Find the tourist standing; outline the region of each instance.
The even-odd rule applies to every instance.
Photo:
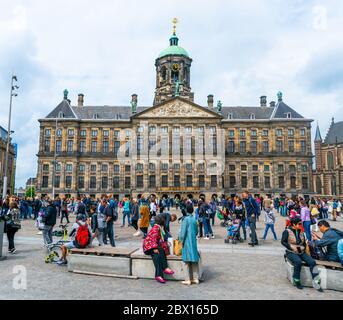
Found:
[[[44,225],[43,234],[44,243],[47,245],[52,243],[53,241],[53,236],[52,231],[53,233],[53,227],[55,226],[57,217],[57,211],[53,200],[49,199],[47,209],[45,214],[43,217],[43,221]]]
[[[199,261],[200,259],[197,246],[197,241],[196,237],[197,233],[197,223],[193,215],[194,210],[193,206],[187,206],[186,213],[187,211],[187,216],[182,220],[181,229],[179,235],[179,239],[182,243],[182,260],[185,265],[185,280],[181,283],[185,285],[199,284]]]
[[[251,233],[251,241],[248,245],[253,246],[258,245],[258,241],[256,231],[256,223],[257,217],[260,213],[259,206],[254,198],[250,195],[248,191],[244,191],[242,195],[244,205],[247,218],[247,220]]]
[[[18,230],[21,229],[20,215],[20,211],[19,211],[17,202],[13,202],[10,204],[10,208],[7,212],[6,215],[5,230],[4,230],[7,235],[8,243],[8,252],[13,254],[17,251],[15,247],[14,240],[15,235]]]
[[[107,235],[109,239],[112,247],[113,247],[117,246],[115,245],[114,236],[114,223],[117,219],[118,216],[117,215],[115,211],[107,201],[108,200],[104,200],[104,203],[106,203],[106,206],[104,210],[104,213],[106,217],[106,235],[104,235],[104,238],[106,238],[106,240],[105,244],[107,244]]]
[[[121,227],[125,227],[125,217],[127,217],[128,222],[128,226],[131,226],[131,221],[130,219],[132,206],[130,200],[128,198],[124,198],[123,201],[123,214],[122,223]]]
[[[148,230],[150,223],[150,212],[148,204],[145,199],[145,198],[142,197],[141,199],[141,203],[140,212],[141,218],[139,222],[139,226],[141,231],[142,231],[144,239],[147,235]]]
[[[311,231],[311,213],[309,209],[304,200],[303,199],[300,203],[300,214],[303,225],[305,231],[306,237],[306,239],[310,241],[312,240]]]
[[[264,210],[264,221],[266,226],[265,231],[263,236],[263,240],[266,240],[266,237],[268,233],[268,232],[270,228],[272,232],[274,237],[274,241],[278,240],[277,239],[277,235],[276,235],[274,227],[276,218],[275,217],[274,213],[270,207],[265,207]]]
[[[137,199],[134,198],[132,201],[132,211],[131,224],[136,231],[136,233],[134,233],[134,236],[138,236],[141,235],[141,231],[138,230],[139,211],[139,206],[137,202]]]

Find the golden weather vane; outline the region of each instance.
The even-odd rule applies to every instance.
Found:
[[[174,18],[172,22],[173,22],[173,35],[176,35],[176,26],[179,21],[177,18]]]

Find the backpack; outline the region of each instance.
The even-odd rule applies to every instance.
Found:
[[[206,218],[210,219],[212,217],[213,213],[213,212],[212,208],[208,206],[205,211],[206,215]]]
[[[79,226],[75,239],[77,249],[78,248],[86,248],[89,242],[90,238],[88,227],[87,225],[83,225]]]
[[[106,224],[106,216],[102,213],[99,212],[97,215],[97,222],[99,231],[102,232],[104,228],[105,230]]]
[[[339,240],[337,246],[338,255],[340,260],[343,261],[343,238]]]

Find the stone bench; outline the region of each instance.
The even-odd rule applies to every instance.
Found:
[[[155,268],[151,257],[144,254],[142,249],[131,254],[132,264],[132,276],[135,276],[139,278],[151,279],[155,279]],[[168,265],[175,273],[171,276],[165,275],[165,280],[185,280],[185,271],[183,262],[181,257],[173,255],[167,256]],[[201,254],[200,253],[199,270],[199,277],[201,281],[203,274]]]
[[[138,248],[123,248],[101,247],[93,247],[95,248],[76,249],[72,249],[68,258],[68,272],[81,273],[93,275],[105,276],[135,278],[137,277],[132,277],[131,264],[131,254],[138,250]]]
[[[339,291],[343,291],[343,268],[340,263],[316,260],[317,265],[314,271],[319,273],[321,279],[321,283],[322,289],[326,289]],[[309,267],[304,265],[301,270],[301,284],[306,287],[312,287],[312,278],[311,273]],[[288,280],[292,282],[292,277],[294,268],[290,261],[287,258],[285,261],[286,265],[287,275]]]

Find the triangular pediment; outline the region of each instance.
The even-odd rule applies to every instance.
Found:
[[[147,109],[135,115],[134,118],[154,118],[158,117],[165,118],[221,118],[221,116],[215,112],[192,102],[183,98],[177,97]]]

